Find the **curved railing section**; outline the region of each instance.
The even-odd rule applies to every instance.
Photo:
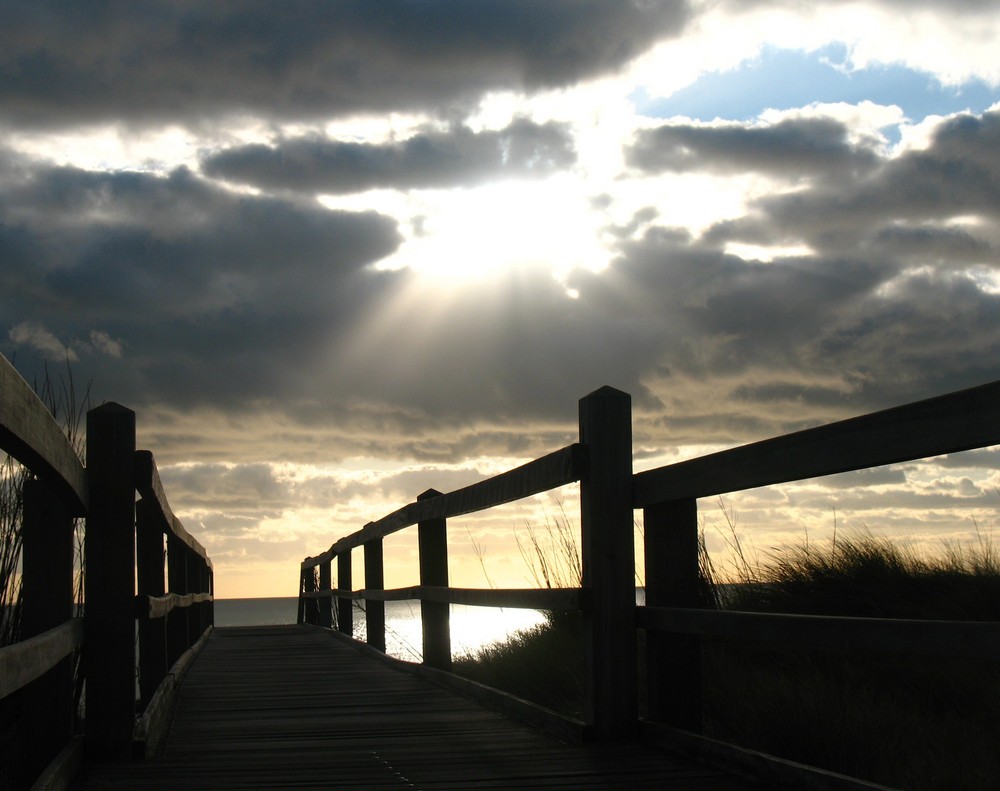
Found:
[[[353,632],[352,601],[365,599],[367,645],[385,652],[385,600],[419,599],[423,634],[423,666],[436,671],[451,670],[449,604],[580,611],[588,634],[587,688],[584,723],[568,721],[566,726],[580,735],[586,728],[608,735],[634,729],[636,720],[622,704],[622,692],[635,686],[635,662],[624,661],[623,655],[634,654],[635,606],[631,495],[631,451],[630,396],[607,386],[579,401],[580,442],[473,485],[445,494],[430,489],[402,508],[335,542],[328,550],[301,563],[298,621],[330,628],[336,603],[338,630],[350,636]],[[447,541],[448,519],[505,504],[576,482],[580,482],[582,587],[577,589],[460,589],[449,587]],[[382,541],[386,536],[415,525],[417,529],[420,586],[385,591]],[[352,588],[351,551],[360,547],[364,553],[365,587],[357,591]],[[549,715],[529,707],[517,713],[534,722]],[[334,560],[337,568],[337,588],[332,588]],[[520,706],[511,699],[503,704],[510,709]]]
[[[170,679],[169,668],[205,634],[213,622],[213,569],[204,548],[188,533],[170,510],[151,453],[135,449],[135,413],[114,403],[91,409],[87,416],[86,467],[51,414],[11,364],[0,355],[0,447],[31,472],[23,494],[22,549],[22,609],[20,642],[0,649],[0,701],[21,696],[19,728],[28,754],[21,756],[20,772],[29,781],[66,783],[79,767],[85,747],[88,756],[129,756],[135,751],[137,717],[145,735],[150,719],[159,717],[156,692]],[[74,616],[74,519],[86,518],[84,546],[85,583],[83,617]],[[84,735],[74,735],[76,717],[72,657],[83,650],[86,708]],[[136,635],[138,620],[140,693],[136,698]]]

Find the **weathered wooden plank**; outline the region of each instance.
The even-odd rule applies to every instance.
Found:
[[[422,519],[418,524],[419,577],[421,586],[447,588],[449,580],[447,536],[447,524],[444,518]],[[447,603],[436,601],[424,597],[420,599],[423,662],[429,666],[444,670],[451,670],[450,608]],[[419,496],[418,503],[428,502],[442,496],[440,492],[430,489]]]
[[[401,673],[337,639],[331,631],[295,626],[216,629],[179,688],[171,731],[156,761],[90,763],[76,785],[79,791],[113,788],[147,791],[182,788],[243,789],[394,789],[538,788],[721,791],[745,791],[753,786],[724,772],[629,743],[608,745],[566,744],[486,710],[413,674]]]
[[[581,482],[581,555],[583,575],[582,586],[591,590],[591,607],[584,616],[587,689],[585,720],[603,738],[622,738],[637,726],[637,675],[635,621],[633,512],[631,506],[632,472],[631,400],[629,394],[604,386],[579,401],[580,440],[588,449],[588,470]]]
[[[363,544],[363,558],[366,590],[382,591],[384,587],[384,562],[383,539],[375,539]],[[366,638],[367,644],[377,650],[384,652],[386,648],[385,633],[385,610],[384,601],[371,599],[365,608],[366,626]]]
[[[644,537],[646,584],[646,603],[648,607],[676,607],[693,608],[699,606],[699,531],[697,501],[692,499],[650,505],[644,509]],[[650,631],[646,641],[647,669],[647,706],[649,718],[691,731],[700,732],[702,724],[701,639],[698,635],[681,635]]]
[[[147,450],[136,450],[135,455],[135,488],[143,498],[147,498],[157,504],[165,529],[173,534],[182,542],[205,561],[210,569],[212,562],[202,544],[186,530],[181,522],[174,514],[168,502],[152,453]]]
[[[588,590],[579,588],[547,589],[474,589],[419,585],[395,589],[364,589],[353,591],[337,589],[304,593],[303,598],[328,599],[333,597],[378,602],[424,600],[443,603],[487,607],[574,611],[585,611],[590,605],[591,598]]]
[[[343,551],[389,535],[424,520],[445,519],[491,508],[578,481],[586,463],[586,449],[578,444],[574,444],[488,479],[426,501],[412,503],[376,521],[369,523],[359,531],[337,541],[327,552],[303,560],[304,568],[318,565]]]
[[[842,617],[790,614],[638,607],[637,621],[640,628],[670,632],[804,645],[822,648],[987,659],[1000,659],[1000,622],[937,621]]]
[[[0,649],[0,700],[20,689],[50,670],[82,644],[84,636],[84,626],[82,618],[74,618],[39,635]]]
[[[87,469],[90,485],[90,510],[87,517],[85,551],[86,572],[85,589],[87,656],[86,670],[87,707],[86,730],[89,751],[96,755],[128,756],[131,749],[131,735],[135,714],[134,668],[135,664],[134,596],[135,578],[135,487],[134,483],[135,413],[119,404],[108,403],[87,413]]]
[[[633,506],[639,508],[659,502],[704,497],[907,461],[938,455],[1000,444],[1000,381],[974,388],[762,441],[636,474],[633,480]]]
[[[212,593],[189,593],[187,594],[167,594],[160,596],[144,595],[140,594],[135,597],[135,618],[140,619],[159,619],[165,617],[174,610],[180,608],[188,608],[196,604],[213,601]]]
[[[37,395],[6,358],[0,355],[0,448],[19,461],[52,487],[70,508],[73,516],[84,516],[89,506],[89,485],[83,465],[62,429]]]
[[[338,628],[340,632],[349,636],[353,636],[353,623],[352,602],[354,595],[337,598],[336,608],[338,623]],[[337,556],[337,588],[350,591],[352,587],[352,574],[351,551],[347,551]]]

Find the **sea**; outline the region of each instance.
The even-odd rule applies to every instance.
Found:
[[[505,641],[518,632],[531,629],[546,621],[542,611],[528,609],[480,607],[452,604],[450,610],[452,656],[473,655],[482,648],[493,643]],[[221,627],[293,624],[297,622],[298,597],[271,598],[216,599],[214,603],[215,625]],[[422,661],[420,607],[419,601],[391,601],[385,603],[386,623],[386,653],[402,660],[417,662]],[[365,635],[365,615],[362,602],[354,602],[354,637],[364,640]]]

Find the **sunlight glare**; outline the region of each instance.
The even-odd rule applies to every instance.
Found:
[[[460,285],[524,267],[544,268],[557,277],[576,267],[598,270],[606,267],[610,254],[600,244],[592,229],[591,209],[579,182],[571,177],[559,177],[540,182],[507,181],[468,190],[443,193],[426,193],[416,196],[409,224],[409,237],[397,253],[379,266],[384,269],[408,268],[420,274],[442,279],[450,284]]]

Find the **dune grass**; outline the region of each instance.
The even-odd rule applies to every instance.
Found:
[[[703,648],[706,733],[710,735],[787,758],[898,787],[920,789],[993,789],[1000,774],[1000,757],[995,748],[1000,707],[1000,667],[994,662],[868,653],[795,648],[761,643],[705,640]],[[758,565],[743,565],[744,575],[726,597],[727,609],[862,617],[1000,621],[1000,557],[988,534],[980,532],[977,544],[945,547],[941,554],[925,558],[904,545],[863,532],[819,546],[806,544],[777,551]]]
[[[703,643],[703,684],[705,733],[711,736],[833,771],[907,789],[993,789],[1000,774],[1000,752],[996,748],[1000,702],[1000,666],[993,662],[867,654],[849,650],[827,651],[768,644],[705,639]],[[701,559],[707,606],[737,610],[873,617],[1000,621],[1000,553],[988,532],[978,531],[978,541],[968,545],[947,545],[937,556],[923,557],[905,545],[862,532],[819,545],[807,543],[778,550],[763,560],[749,557],[733,532],[738,557],[736,577],[720,585],[707,554]],[[566,714],[580,715],[584,685],[580,651],[583,639],[580,618],[574,614],[552,614],[544,625],[455,662],[455,671]]]

